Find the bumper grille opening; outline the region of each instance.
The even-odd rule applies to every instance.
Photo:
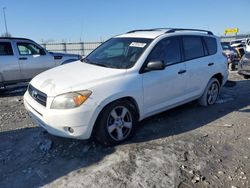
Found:
[[[44,93],[40,91],[31,85],[28,86],[28,91],[31,97],[40,104],[46,107],[47,97],[48,96]]]

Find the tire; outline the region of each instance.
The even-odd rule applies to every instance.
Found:
[[[137,114],[135,106],[130,102],[126,100],[119,100],[121,101],[116,101],[111,103],[104,108],[98,117],[95,131],[94,136],[97,141],[98,142],[102,145],[106,146],[110,146],[119,144],[126,140],[128,140],[134,133],[136,124],[137,124]]]
[[[203,94],[199,99],[198,101],[201,106],[204,106],[213,105],[216,101],[219,95],[220,91],[220,85],[219,81],[215,78],[211,78],[207,85],[207,86]]]

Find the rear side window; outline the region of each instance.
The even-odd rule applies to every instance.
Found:
[[[209,37],[203,37],[205,42],[206,47],[208,51],[209,56],[210,55],[214,55],[213,54],[217,53],[217,43],[215,38]]]
[[[202,42],[201,37],[193,36],[184,36],[183,39],[183,43],[185,58],[187,60],[195,59],[196,58],[203,57],[204,55],[204,50]]]
[[[181,62],[181,55],[179,39],[175,37],[170,37],[172,38],[167,38],[160,41],[154,48],[150,54],[148,58],[148,61],[164,61],[164,64],[167,65],[175,64],[176,63]]]
[[[0,42],[0,56],[13,55],[13,52],[12,47],[10,42]]]

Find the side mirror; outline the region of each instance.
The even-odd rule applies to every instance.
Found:
[[[164,65],[163,61],[151,61],[147,63],[146,69],[147,71],[156,70],[164,70],[165,68],[165,63]]]
[[[39,52],[40,50],[40,55],[46,55],[46,53],[44,49],[40,49]]]

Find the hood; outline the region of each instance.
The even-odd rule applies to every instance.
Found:
[[[103,67],[89,64],[81,62],[82,61],[78,61],[73,63],[64,65],[51,69],[40,74],[31,80],[30,84],[39,90],[45,93],[49,96],[56,96],[56,95],[73,91],[77,91],[82,90],[89,89],[92,87],[107,81],[118,77],[122,78],[126,72],[126,69],[116,69]]]
[[[81,55],[76,54],[62,53],[52,52],[48,52],[51,54],[56,58],[54,59],[62,59],[64,57],[70,57],[74,58],[81,59]]]

